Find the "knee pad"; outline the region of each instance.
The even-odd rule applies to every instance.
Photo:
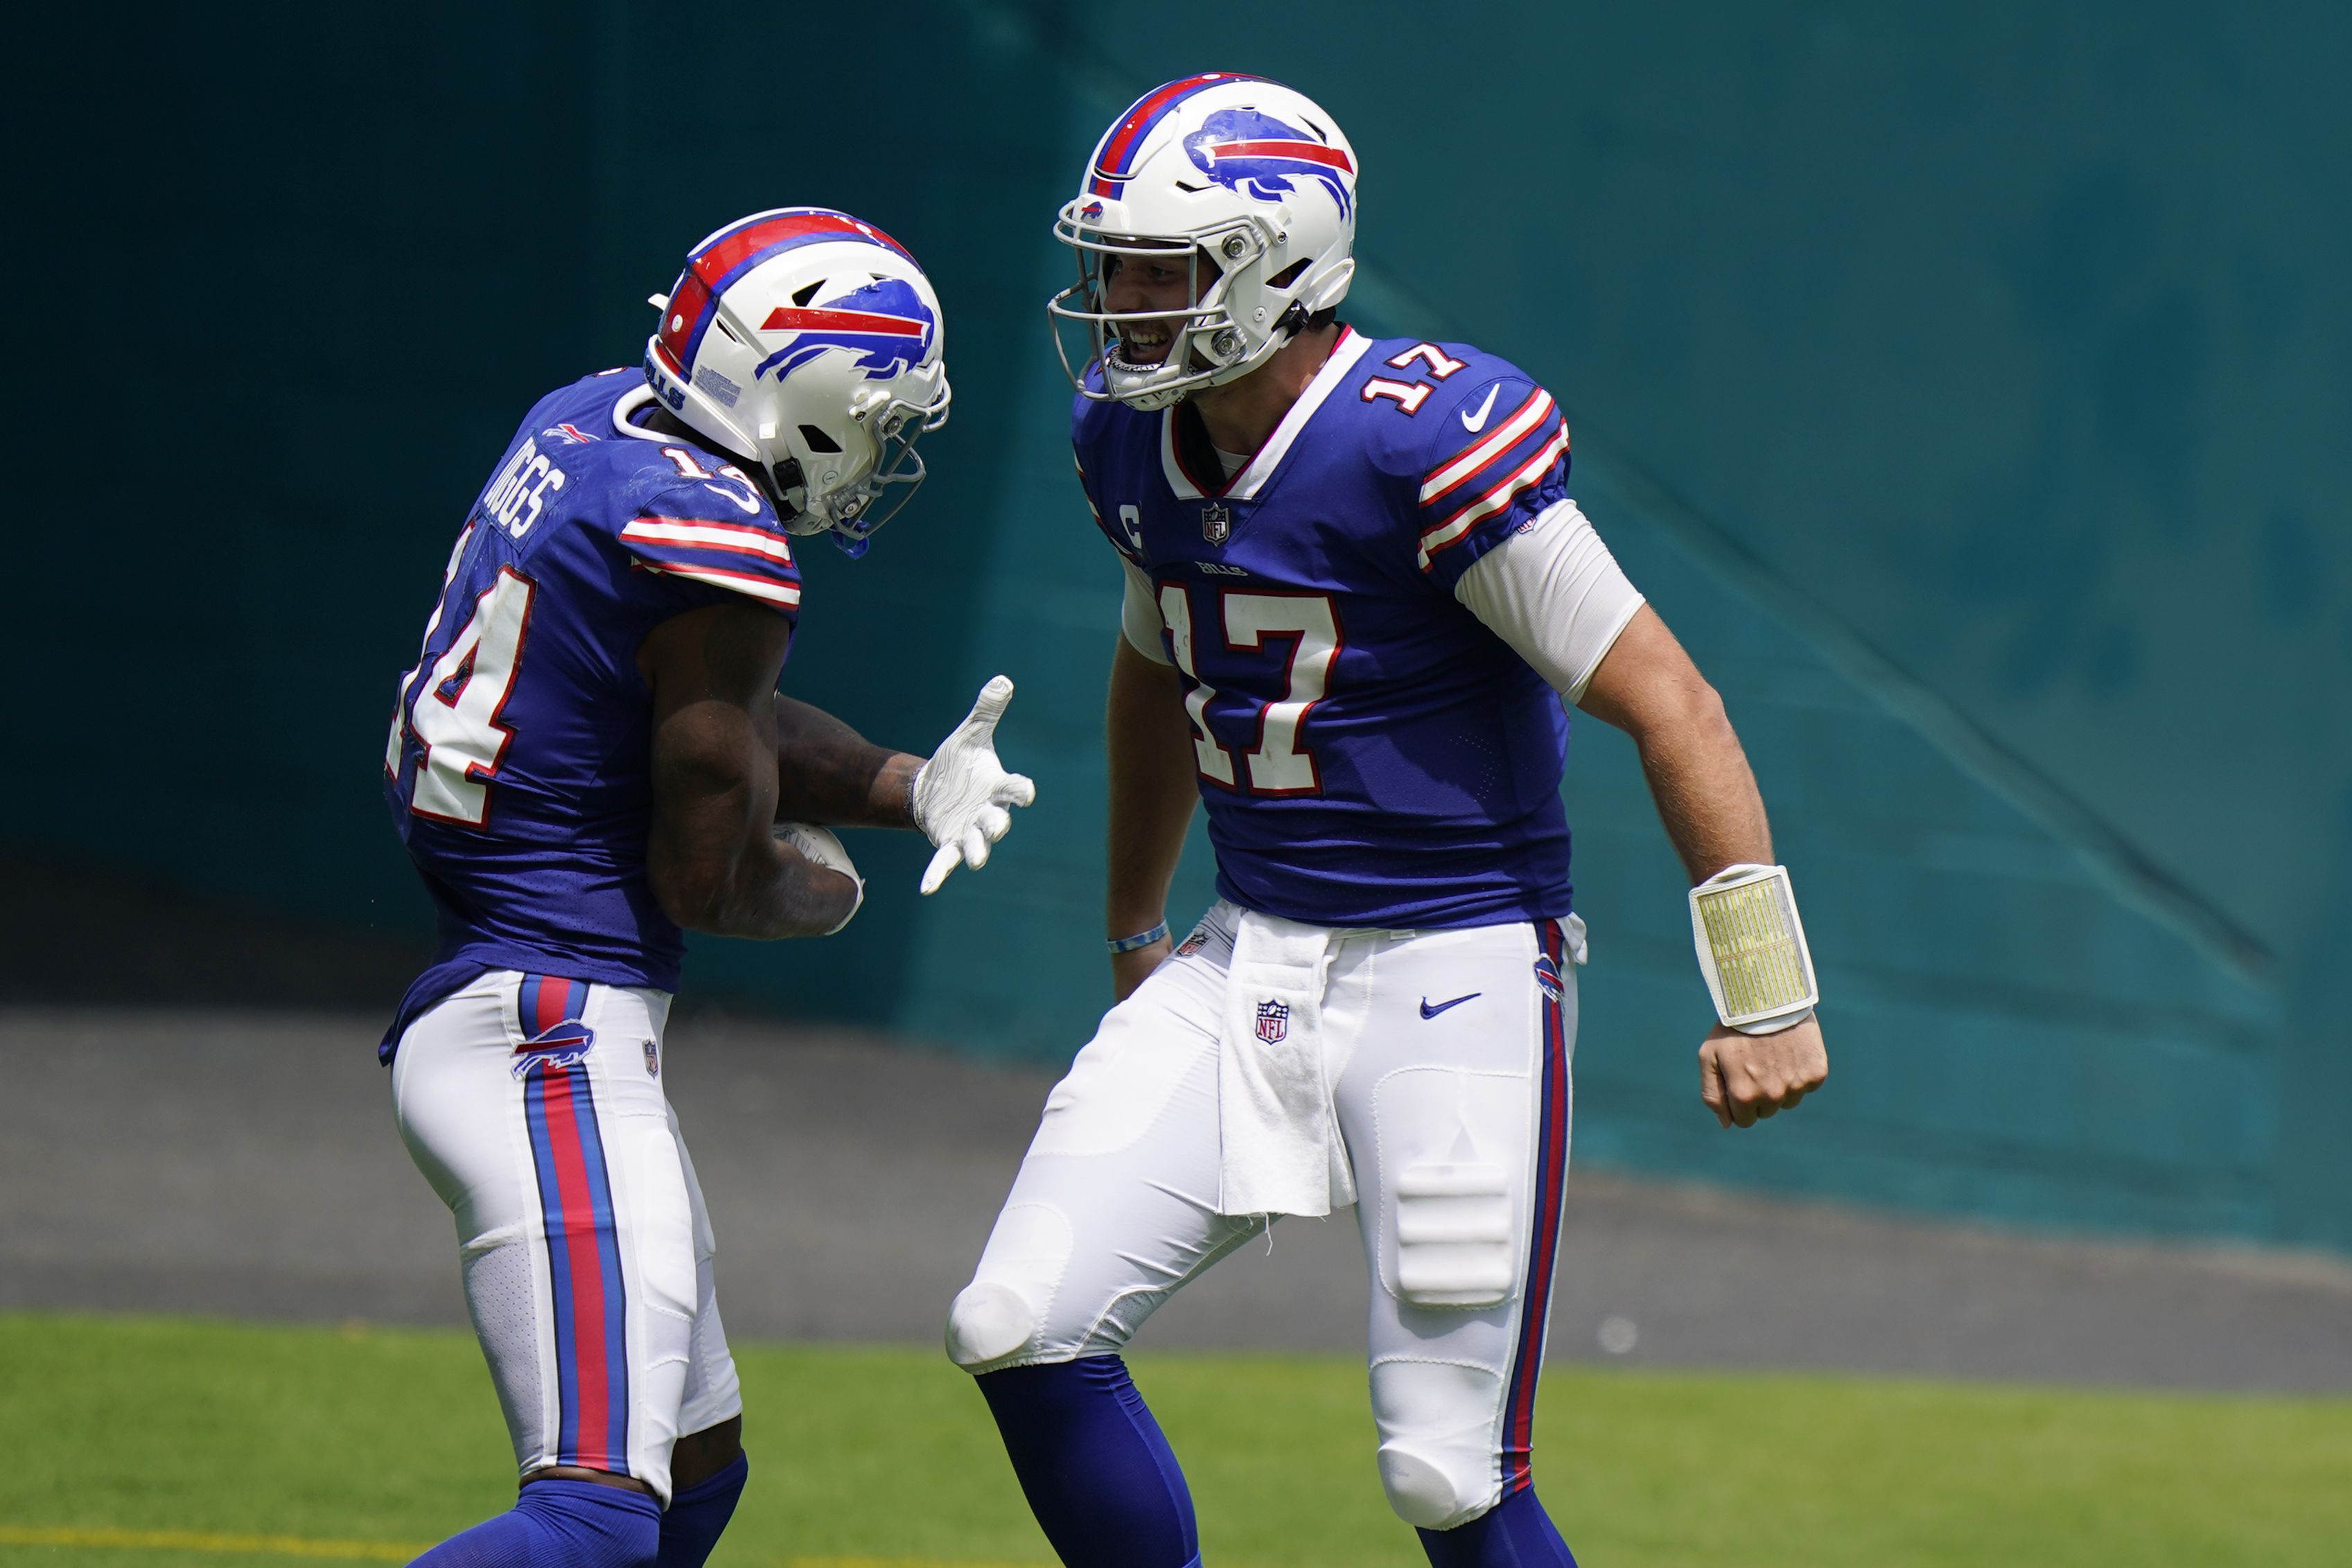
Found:
[[[967,1287],[951,1304],[946,1333],[947,1354],[957,1365],[970,1372],[1014,1354],[1027,1344],[1036,1331],[1036,1314],[1024,1297],[1009,1286],[992,1281],[978,1281]]]
[[[1499,1488],[1497,1447],[1501,1379],[1493,1370],[1464,1363],[1402,1360],[1375,1363],[1371,1374],[1372,1408],[1383,1439],[1377,1457],[1381,1479],[1391,1508],[1405,1522],[1423,1529],[1446,1531],[1491,1507]]]
[[[960,1366],[971,1372],[1017,1354],[1038,1335],[1067,1270],[1075,1247],[1075,1230],[1064,1211],[1045,1202],[1011,1201],[998,1217],[974,1279],[951,1304],[946,1335],[947,1354]]]
[[[1463,1510],[1458,1492],[1441,1467],[1393,1443],[1382,1445],[1377,1458],[1381,1485],[1393,1511],[1406,1523],[1422,1529],[1439,1530],[1449,1528]]]

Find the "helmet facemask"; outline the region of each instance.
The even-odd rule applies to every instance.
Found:
[[[865,553],[870,535],[902,509],[929,475],[916,446],[919,436],[945,423],[952,397],[942,378],[938,398],[925,405],[877,390],[848,413],[850,444],[863,451],[845,451],[843,442],[814,424],[803,423],[789,442],[776,443],[776,457],[761,462],[786,532],[803,536],[832,531],[839,547],[853,559]]]
[[[1289,300],[1261,275],[1276,237],[1265,232],[1262,220],[1243,217],[1201,235],[1162,236],[1105,235],[1087,226],[1074,214],[1076,201],[1064,210],[1055,232],[1076,254],[1079,279],[1047,302],[1064,371],[1086,396],[1146,409],[1167,407],[1194,390],[1235,380],[1257,368],[1303,323],[1306,312],[1288,309]],[[1132,260],[1166,261],[1179,253],[1187,257],[1189,305],[1150,310],[1112,311],[1108,304],[1110,281],[1118,266]],[[1157,363],[1129,363],[1119,352],[1129,329],[1164,327],[1171,337],[1165,354]],[[1073,361],[1073,324],[1084,329],[1086,351]],[[1098,364],[1104,372],[1101,391],[1087,385],[1087,371]],[[1291,282],[1306,268],[1293,266]]]

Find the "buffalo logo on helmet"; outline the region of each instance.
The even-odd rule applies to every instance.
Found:
[[[1255,1014],[1255,1032],[1258,1039],[1269,1044],[1278,1043],[1286,1038],[1290,1009],[1287,1004],[1274,1000],[1265,1000],[1257,1003]]]
[[[1353,177],[1356,169],[1346,152],[1255,109],[1238,108],[1215,111],[1205,118],[1201,129],[1184,137],[1183,145],[1193,164],[1211,180],[1253,200],[1273,202],[1294,192],[1298,179],[1319,181],[1330,193],[1344,219],[1350,211],[1351,198],[1343,176]]]
[[[910,283],[899,278],[878,278],[844,295],[812,307],[780,306],[761,323],[763,333],[789,332],[792,338],[758,365],[756,374],[764,376],[772,371],[780,381],[829,350],[845,350],[858,356],[856,366],[869,380],[888,380],[927,360],[937,335],[937,317]]]

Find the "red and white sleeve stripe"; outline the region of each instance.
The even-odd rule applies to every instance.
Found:
[[[1555,415],[1556,407],[1549,394],[1538,387],[1499,426],[1433,471],[1425,478],[1417,499],[1425,508],[1481,476],[1491,465]]]
[[[618,538],[647,568],[735,591],[785,610],[797,610],[800,602],[799,577],[786,539],[773,529],[715,519],[641,516],[624,526]]]
[[[1551,397],[1538,387],[1493,432],[1429,473],[1418,496],[1426,524],[1419,538],[1418,565],[1425,572],[1431,570],[1433,556],[1465,539],[1486,519],[1508,511],[1522,494],[1545,481],[1570,448],[1569,432]]]

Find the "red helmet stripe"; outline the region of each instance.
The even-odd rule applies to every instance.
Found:
[[[814,330],[855,332],[920,338],[927,329],[924,323],[902,317],[863,311],[779,307],[772,310],[761,325],[761,330],[809,331]]]
[[[1196,92],[1222,83],[1265,79],[1239,73],[1206,73],[1163,85],[1138,101],[1105,138],[1097,150],[1089,189],[1092,195],[1117,196],[1117,185],[1129,176],[1128,162],[1135,148],[1166,112]]]
[[[824,237],[879,243],[906,256],[905,248],[877,229],[843,214],[826,211],[782,214],[757,221],[719,238],[692,260],[692,270],[704,278],[716,293],[732,279],[731,275],[747,263],[764,258],[765,254],[796,241],[803,244]]]
[[[713,314],[712,302],[742,274],[782,251],[814,243],[835,240],[879,244],[913,261],[903,246],[879,229],[838,211],[803,208],[753,219],[716,237],[692,256],[676,287],[658,337],[680,376],[689,376],[700,342]]]
[[[1311,141],[1281,140],[1277,141],[1249,141],[1213,144],[1206,150],[1215,158],[1238,157],[1284,157],[1327,166],[1346,173],[1354,174],[1354,165],[1339,149]]]

